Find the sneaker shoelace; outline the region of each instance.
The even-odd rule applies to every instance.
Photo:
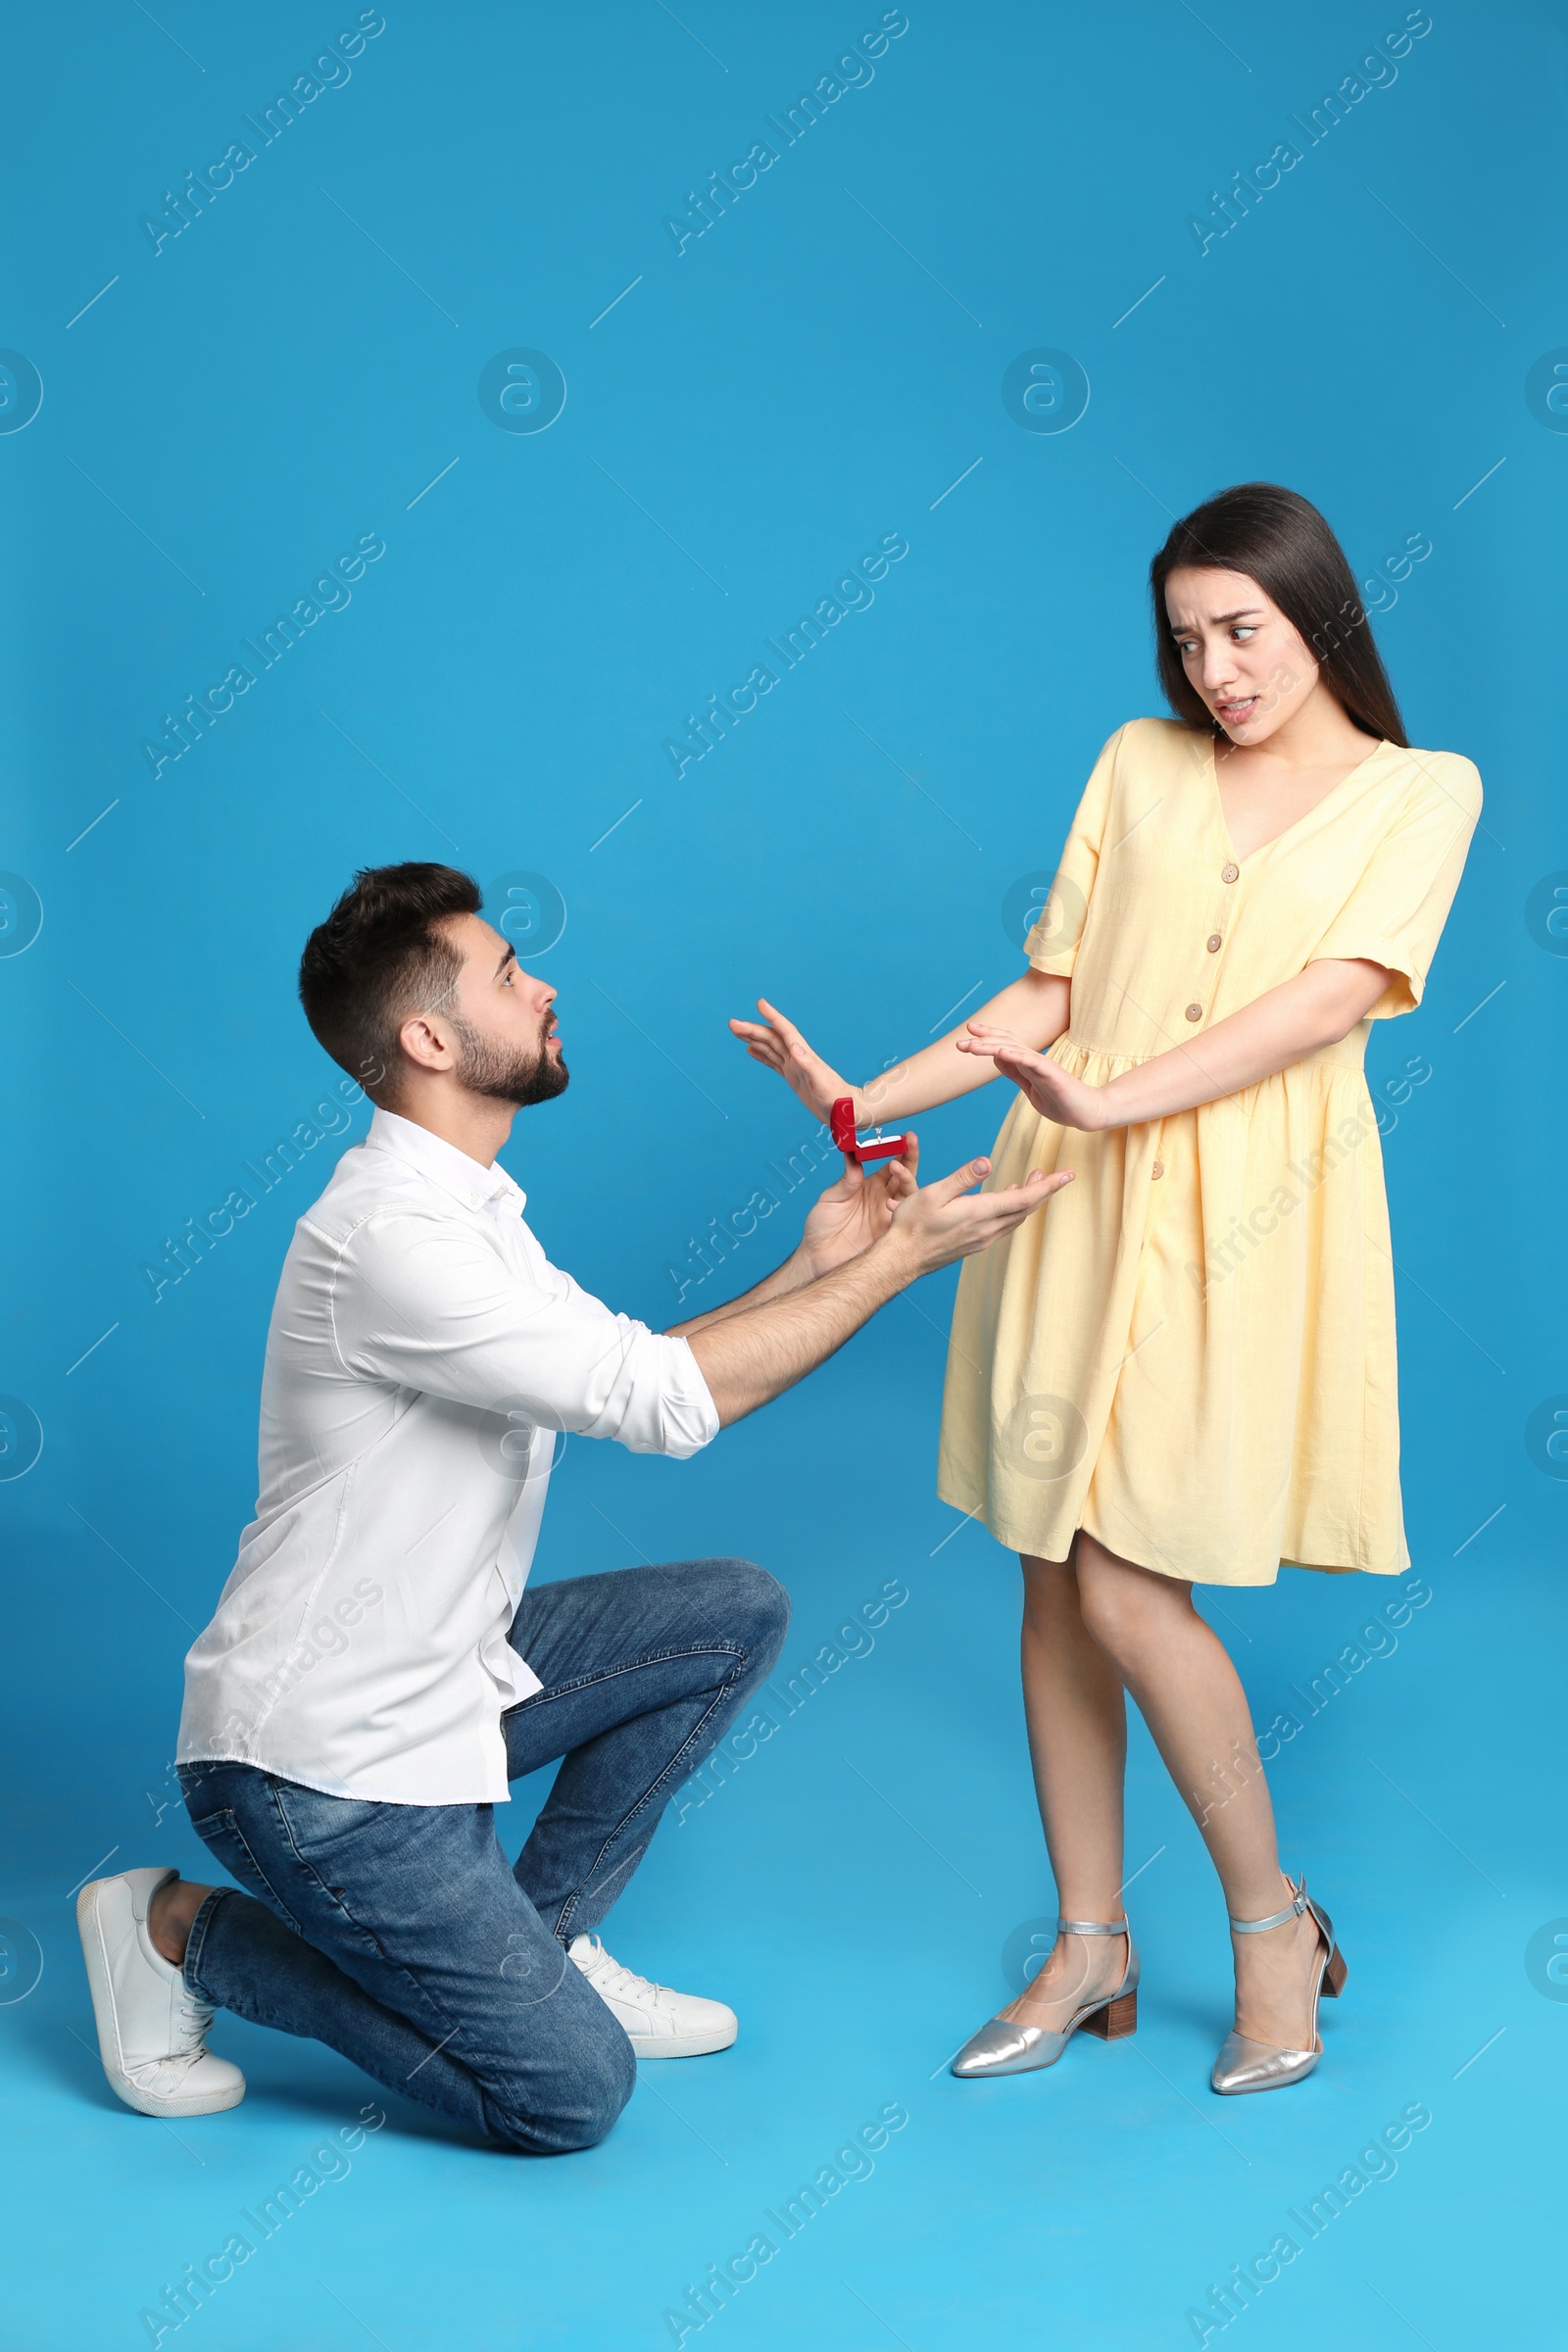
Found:
[[[186,1984],[179,2003],[177,2024],[189,2043],[202,2044],[214,2021],[216,2005],[198,1996]],[[183,2047],[178,2054],[185,2055]]]
[[[206,2035],[214,2021],[216,2006],[193,1993],[187,1985],[183,1989],[175,2014],[175,2029],[179,2038],[178,2047],[146,2061],[131,2072],[131,2079],[144,2087],[150,2087],[149,2078],[157,2080],[164,2069],[173,2069],[180,2080],[206,2053]]]
[[[657,1983],[637,1975],[609,1954],[598,1936],[589,1936],[591,1956],[583,1972],[602,1997],[617,1996],[657,2007],[663,1987]]]

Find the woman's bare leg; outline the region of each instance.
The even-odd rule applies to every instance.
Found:
[[[1038,1798],[1062,1917],[1109,1923],[1121,1916],[1125,1708],[1120,1674],[1084,1625],[1075,1565],[1023,1556],[1024,1599],[1021,1650],[1025,1711]],[[1002,2013],[1010,2020],[1055,2031],[1064,2028],[1074,2009],[1116,1989],[1126,1969],[1127,1945],[1120,1937],[1089,1938],[1062,1936],[1024,1993]]]
[[[1168,1770],[1198,1823],[1222,1885],[1230,1914],[1246,1920],[1270,1916],[1289,1900],[1280,1867],[1271,1802],[1243,1689],[1226,1650],[1193,1606],[1191,1585],[1127,1562],[1080,1530],[1075,1540],[1076,1579],[1082,1624],[1138,1705]],[[1269,1933],[1234,1938],[1238,2031],[1257,2040],[1298,2048],[1306,2046],[1312,1974],[1321,1939],[1309,1913]]]

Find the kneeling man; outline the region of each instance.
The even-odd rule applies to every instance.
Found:
[[[636,2060],[719,2051],[738,2032],[728,2007],[650,1982],[613,1959],[596,1933],[644,1853],[666,1802],[772,1668],[789,1619],[785,1592],[743,1558],[690,1560],[526,1587],[557,1438],[563,1431],[683,1458],[812,1370],[913,1279],[1013,1231],[1065,1177],[974,1196],[984,1159],[918,1190],[911,1158],[866,1180],[854,1162],[812,1208],[793,1255],[745,1297],[661,1335],[599,1302],[550,1263],[522,1217],[526,1197],[495,1161],[518,1110],[566,1087],[552,985],[521,968],[466,875],[435,864],[366,870],[306,944],[299,989],[314,1034],[376,1102],[370,1128],[295,1229],[276,1296],[262,1385],[259,1502],[212,1622],[189,1652],[177,1760],[191,1823],[234,1884],[209,1888],[153,1866],[91,1882],[77,1907],[103,2059],[113,2088],[136,2110],[172,2118],[234,2106],[244,2077],[205,2043],[216,2008],[333,2046],[374,2077],[512,2150],[561,2153],[602,2138],[631,2093]],[[564,1759],[514,1870],[498,1842],[492,1810],[517,1777]]]

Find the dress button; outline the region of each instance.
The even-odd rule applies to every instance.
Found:
[[[1160,1179],[1164,1173],[1164,1166],[1162,1161],[1155,1159],[1152,1164],[1151,1173],[1153,1179]]]
[[[1233,862],[1226,862],[1221,871],[1221,879],[1225,884],[1234,884],[1239,879],[1239,867]]]
[[[1202,1018],[1202,1007],[1200,1004],[1193,1003],[1186,1007],[1185,1016],[1189,1022],[1197,1022]]]
[[[1218,952],[1222,944],[1221,934],[1215,933],[1208,936],[1206,947],[1208,953],[1213,954]]]

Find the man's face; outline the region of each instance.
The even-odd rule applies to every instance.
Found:
[[[520,967],[510,943],[478,914],[451,917],[441,929],[465,960],[453,997],[439,1011],[454,1029],[460,1081],[471,1092],[523,1107],[563,1093],[569,1080],[553,1010],[557,992],[554,986]]]

